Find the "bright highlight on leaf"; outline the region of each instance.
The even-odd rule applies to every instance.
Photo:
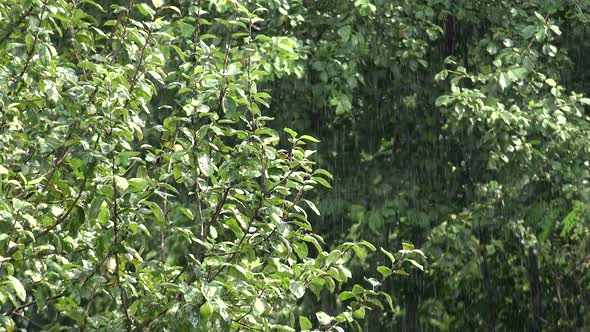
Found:
[[[24,302],[26,299],[26,291],[23,285],[20,281],[20,280],[14,277],[9,275],[8,277],[7,275],[8,283],[13,289],[16,295],[19,300]]]

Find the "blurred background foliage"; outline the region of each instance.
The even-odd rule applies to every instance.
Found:
[[[271,29],[292,37],[301,55],[290,71],[281,72],[268,86],[273,94],[272,113],[283,123],[320,138],[318,163],[335,174],[334,188],[317,195],[322,213],[315,224],[332,241],[363,238],[386,247],[394,247],[404,240],[412,241],[428,255],[427,273],[388,284],[399,308],[392,314],[374,314],[364,327],[370,331],[493,330],[582,330],[590,328],[590,262],[588,162],[590,152],[586,55],[589,45],[587,37],[590,4],[583,1],[312,1],[275,1]],[[378,264],[379,260],[366,262],[359,270]],[[333,306],[329,298],[322,305]]]

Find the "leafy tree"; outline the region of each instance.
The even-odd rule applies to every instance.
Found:
[[[409,238],[433,257],[425,275],[387,287],[395,288],[404,306],[392,316],[376,315],[371,318],[385,330],[535,330],[588,329],[589,288],[588,221],[584,212],[588,204],[588,95],[585,33],[590,15],[588,4],[581,1],[397,1],[376,0],[372,1],[292,1],[278,9],[285,17],[270,28],[297,37],[304,80],[292,76],[273,83],[274,115],[297,130],[313,133],[324,140],[317,157],[320,166],[334,171],[336,190],[318,196],[323,231],[336,227],[345,231],[331,233],[328,243],[366,238],[390,248]],[[294,109],[293,105],[307,105],[304,112]],[[380,263],[378,259],[368,262],[360,268]],[[326,298],[323,306],[330,307],[332,299]]]
[[[246,330],[301,329],[339,330],[351,325],[369,331],[390,330],[586,330],[590,326],[589,191],[589,144],[587,40],[590,6],[585,1],[311,0],[92,1],[86,0],[1,0],[0,11],[0,299],[4,328],[54,329],[73,328]],[[422,256],[407,241],[415,243],[431,256],[425,272],[413,278],[394,279],[389,276],[404,273],[389,253],[402,246],[398,256]],[[362,238],[383,246],[384,255],[366,255],[376,249]],[[370,278],[365,271],[378,269],[380,278]],[[421,269],[421,261],[407,261]]]
[[[392,298],[381,286],[394,273],[403,274],[400,263],[422,266],[410,257],[424,255],[410,244],[404,244],[397,260],[387,249],[381,249],[387,262],[377,268],[381,276],[354,284],[349,291],[338,289],[352,277],[348,265],[354,255],[362,260],[376,248],[367,241],[346,242],[327,250],[322,237],[313,231],[306,212],[320,213],[313,202],[305,198],[316,185],[330,187],[331,174],[311,160],[317,139],[286,128],[283,137],[267,125],[272,119],[261,111],[269,106],[270,94],[261,87],[281,75],[302,74],[297,40],[291,36],[267,34],[267,23],[275,18],[262,3],[219,0],[193,2],[160,0],[116,2],[84,0],[2,0],[0,4],[0,290],[2,330],[223,330],[276,330],[313,329],[343,331],[343,326],[359,324],[369,310],[384,311],[383,300],[392,308]],[[339,309],[328,313],[318,310],[309,318],[297,305],[308,290],[319,297],[323,292],[338,293]]]

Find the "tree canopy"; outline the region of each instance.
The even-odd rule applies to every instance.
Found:
[[[584,330],[590,328],[590,125],[586,59],[590,4],[585,1],[314,0],[0,0],[0,330],[60,330],[344,331]]]
[[[315,166],[312,156],[317,139],[285,127],[283,136],[267,125],[272,119],[261,111],[269,107],[270,93],[258,86],[273,80],[272,60],[291,64],[300,58],[289,38],[260,31],[268,18],[267,8],[233,1],[174,2],[161,1],[116,3],[85,1],[1,1],[2,33],[0,40],[1,141],[0,192],[0,250],[2,323],[4,330],[204,330],[284,330],[320,328],[340,331],[364,318],[367,309],[393,307],[391,296],[379,288],[394,272],[404,273],[400,264],[406,261],[421,267],[411,256],[423,256],[421,251],[405,243],[396,258],[386,249],[380,249],[389,258],[376,275],[347,289],[339,287],[352,277],[348,262],[354,257],[362,259],[377,248],[367,241],[345,242],[329,249],[321,236],[313,231],[306,213],[320,213],[306,193],[319,185],[329,187],[333,174]],[[299,312],[298,302],[308,291],[319,297],[324,289],[345,303],[338,312]]]

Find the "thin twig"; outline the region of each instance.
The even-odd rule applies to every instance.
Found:
[[[231,54],[232,40],[233,37],[231,29],[228,29],[228,39],[224,56],[223,66],[222,73],[222,77],[224,77],[227,71],[227,69],[229,58]],[[217,102],[218,104],[217,114],[221,117],[223,108],[223,103],[228,87],[229,84],[225,84],[225,85],[220,92]]]
[[[80,199],[87,180],[85,177],[80,187],[77,195],[72,203],[72,204],[64,214],[62,214],[54,224],[41,232],[33,239],[37,240],[47,234],[58,226],[62,224],[77,205],[77,203]],[[17,251],[18,247],[14,246],[9,249],[6,256],[11,257]],[[33,242],[34,240],[30,238],[26,238],[28,239],[23,240],[23,246],[25,247],[29,244]]]
[[[18,95],[22,89],[23,85],[19,84],[25,74],[28,70],[32,61],[33,55],[39,39],[40,30],[38,30],[34,37],[33,43],[31,46],[30,50],[27,50],[27,59],[23,68],[18,76],[14,79],[13,84],[18,84],[17,88],[10,94],[14,97]],[[42,4],[42,8],[40,16],[41,17],[43,16],[47,7],[47,4],[49,0],[45,0]]]

